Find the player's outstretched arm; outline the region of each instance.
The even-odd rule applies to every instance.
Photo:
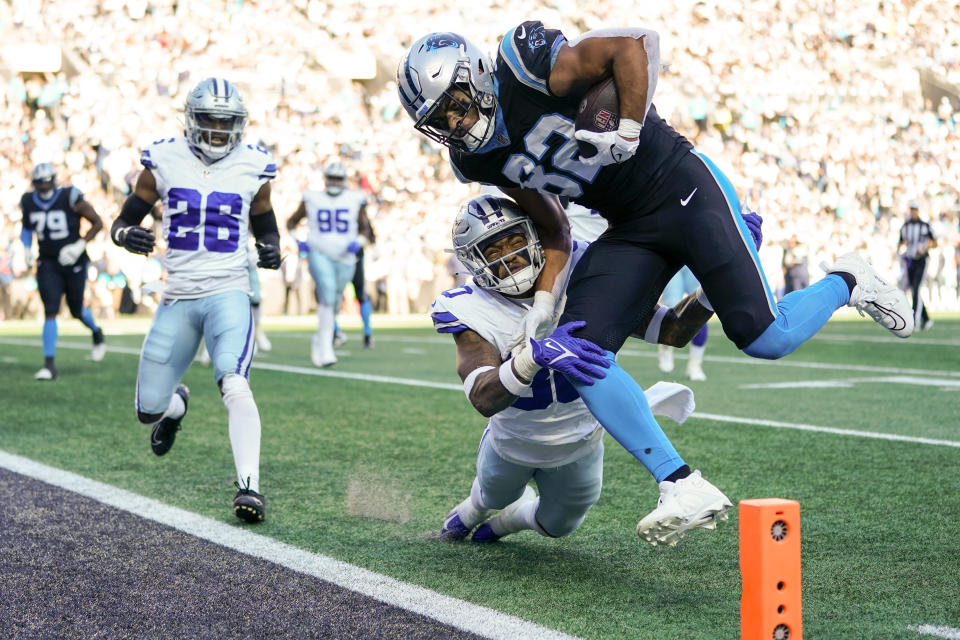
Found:
[[[500,368],[511,367],[511,360],[502,364],[498,348],[473,331],[468,329],[454,334],[457,348],[457,371],[464,383],[464,390],[468,399],[478,412],[485,417],[490,417],[513,404],[524,386],[529,387],[531,380],[522,379],[513,371],[513,376],[516,380],[516,384],[508,383],[515,388],[511,393],[503,383]]]
[[[159,197],[156,187],[155,177],[149,169],[145,168],[139,175],[132,194],[124,202],[120,214],[113,224],[111,230],[111,238],[116,245],[123,247],[129,252],[138,254],[147,255],[153,250],[156,241],[152,230],[140,226],[141,222],[152,209]]]
[[[513,337],[512,344],[519,344],[530,338],[536,339],[544,337],[553,327],[556,302],[562,295],[562,289],[565,284],[570,263],[569,259],[572,246],[569,222],[557,196],[547,196],[536,191],[516,188],[503,188],[504,193],[511,197],[534,222],[544,253],[545,262],[534,288],[534,305],[525,317],[521,326]]]

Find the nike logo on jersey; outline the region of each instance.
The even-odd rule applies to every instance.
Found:
[[[525,25],[521,25],[521,27],[520,31],[518,35],[518,39],[524,39],[526,36]]]
[[[698,189],[699,188],[695,188],[685,199],[680,199],[681,206],[686,207],[689,202]]]
[[[573,353],[564,347],[563,345],[552,339],[548,338],[541,343],[543,350],[543,355],[545,356],[548,363],[552,364],[568,357],[577,357]]]

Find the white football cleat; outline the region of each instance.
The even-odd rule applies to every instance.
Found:
[[[256,342],[257,348],[265,353],[271,351],[272,345],[270,341],[265,333],[262,329],[259,329],[256,334]]]
[[[315,367],[326,367],[331,366],[337,362],[333,349],[332,344],[325,344],[319,332],[315,332],[311,338],[311,360]]]
[[[687,531],[694,528],[715,529],[717,521],[728,519],[727,511],[733,504],[719,489],[703,478],[699,470],[695,470],[687,477],[674,482],[664,481],[659,484],[660,496],[657,507],[637,524],[637,535],[655,546],[662,544],[673,547],[684,537]]]
[[[332,342],[334,348],[339,348],[348,341],[347,335],[342,331],[335,331],[333,338],[333,344]]]
[[[93,344],[91,352],[91,359],[96,362],[102,361],[104,359],[107,349],[102,331],[99,331],[93,334]]]
[[[857,283],[850,295],[848,306],[856,308],[861,315],[869,315],[872,319],[898,337],[908,338],[914,330],[913,310],[903,291],[892,285],[888,284],[877,275],[868,261],[855,253],[848,253],[838,258],[836,264],[830,265],[824,262],[819,266],[828,274],[843,272],[853,275]]]
[[[55,368],[51,369],[51,368],[45,366],[35,373],[34,378],[35,380],[48,381],[54,380],[58,377],[58,373]]]
[[[660,371],[666,373],[672,372],[674,368],[674,360],[673,347],[662,345],[658,345],[658,366]]]
[[[704,381],[707,379],[700,363],[691,359],[688,362],[686,369],[686,376],[692,381]]]

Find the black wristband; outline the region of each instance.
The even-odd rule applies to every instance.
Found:
[[[126,226],[139,225],[146,216],[153,208],[153,204],[147,202],[135,194],[132,194],[125,200],[120,213],[119,218],[126,222]]]
[[[279,238],[279,231],[274,211],[271,209],[263,213],[250,216],[250,226],[256,240],[266,241],[274,238]]]

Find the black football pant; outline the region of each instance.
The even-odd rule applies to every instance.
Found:
[[[915,324],[916,328],[922,328],[923,324],[927,322],[929,318],[924,304],[920,296],[920,289],[925,272],[927,258],[926,256],[913,259],[908,259],[907,269],[908,283],[913,295],[913,305]]]
[[[59,313],[62,296],[66,295],[67,304],[72,316],[79,319],[82,312],[89,259],[83,256],[75,265],[61,266],[56,258],[40,257],[37,269],[37,282],[46,317],[54,317]]]
[[[739,210],[739,200],[729,180],[704,156],[692,152],[674,168],[671,186],[658,207],[651,213],[615,224],[590,246],[574,270],[567,292],[568,297],[561,323],[573,320],[586,320],[587,326],[577,334],[612,352],[618,351],[630,334],[649,318],[666,284],[682,265],[688,265],[709,299],[727,335],[740,350],[754,342],[777,317],[777,307],[762,271],[754,243]]]

